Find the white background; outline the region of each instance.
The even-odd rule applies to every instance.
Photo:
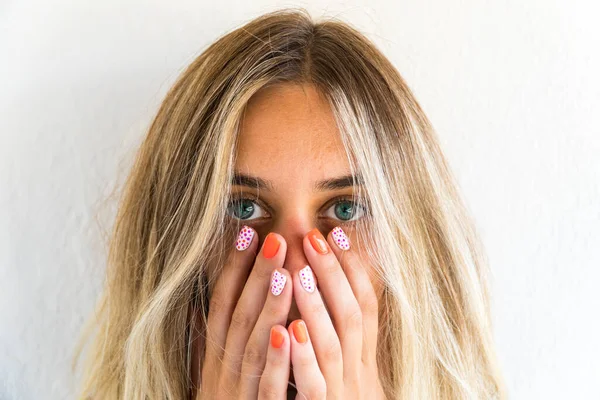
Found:
[[[375,41],[408,81],[433,123],[485,241],[493,273],[494,322],[497,346],[512,399],[600,399],[600,289],[600,188],[600,112],[600,29],[598,5],[590,1],[513,0],[313,2],[221,1],[210,4],[200,1],[78,1],[56,0],[36,3],[2,0],[0,10],[0,399],[73,399],[77,379],[70,373],[71,352],[84,320],[92,310],[103,279],[105,240],[102,232],[109,231],[115,210],[110,191],[126,177],[132,156],[164,94],[181,70],[210,42],[253,17],[280,6],[305,6],[315,17],[335,15],[351,23]]]

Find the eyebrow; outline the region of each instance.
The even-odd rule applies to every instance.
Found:
[[[356,185],[363,185],[363,181],[361,175],[346,175],[339,177],[326,179],[315,183],[313,187],[314,191],[328,191],[342,189],[353,186],[353,179]],[[274,190],[274,186],[272,182],[258,177],[240,173],[234,173],[231,184],[270,191]]]

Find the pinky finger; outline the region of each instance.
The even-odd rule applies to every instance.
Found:
[[[286,398],[290,368],[290,339],[286,328],[280,325],[275,325],[271,327],[270,338],[267,354],[265,367],[260,380],[258,392],[258,399],[262,400],[273,399],[281,400]]]
[[[319,400],[327,398],[327,388],[325,379],[319,367],[315,353],[304,321],[300,319],[294,321],[289,325],[288,329],[290,333],[291,349],[291,360],[294,373],[294,378],[298,393],[297,398],[305,398]]]

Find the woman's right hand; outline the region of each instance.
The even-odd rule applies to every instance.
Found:
[[[255,256],[258,245],[258,235],[251,228],[244,226],[240,232],[233,255],[229,259],[215,285],[210,301],[206,333],[206,350],[201,375],[201,388],[195,399],[256,399],[264,396],[272,398],[274,390],[285,395],[289,374],[289,343],[280,350],[288,354],[281,354],[278,358],[281,366],[261,379],[266,360],[272,326],[281,325],[280,330],[284,331],[292,300],[292,284],[289,272],[282,268],[287,248],[286,243],[282,236],[272,232],[268,234],[259,253]],[[271,278],[279,280],[273,286]],[[287,334],[282,340],[290,341]],[[259,385],[262,392],[259,397]],[[284,285],[280,285],[284,279]]]

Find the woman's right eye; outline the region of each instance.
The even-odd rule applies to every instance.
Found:
[[[232,201],[229,203],[227,211],[228,215],[234,218],[245,221],[262,218],[265,216],[260,207],[256,202],[251,199],[245,198],[241,198]],[[259,209],[258,216],[251,218],[255,213]]]

